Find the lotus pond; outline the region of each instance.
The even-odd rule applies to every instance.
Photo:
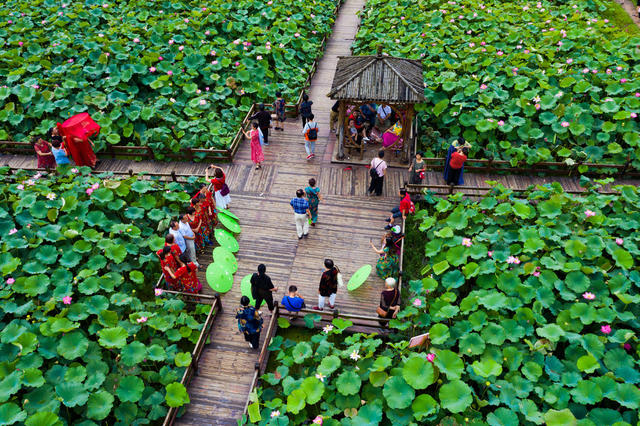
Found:
[[[71,170],[51,176],[18,171],[10,176],[6,168],[0,170],[0,231],[2,238],[0,253],[0,270],[3,276],[0,290],[0,423],[35,425],[73,424],[90,425],[102,423],[129,425],[160,421],[169,407],[180,406],[190,401],[186,391],[179,382],[191,359],[191,353],[210,307],[203,304],[189,310],[181,300],[155,296],[154,287],[160,271],[155,251],[163,246],[164,239],[158,236],[166,227],[166,220],[177,213],[190,198],[187,192],[195,191],[195,184],[162,183],[137,177],[117,178],[107,175],[92,175],[90,169]]]
[[[582,185],[593,189],[581,196],[565,194],[558,184],[534,187],[519,196],[499,186],[480,200],[463,199],[459,193],[446,199],[431,199],[418,209],[407,232],[422,234],[422,244],[408,249],[423,252],[422,279],[410,281],[404,291],[405,306],[391,326],[395,329],[388,343],[374,335],[345,335],[349,323],[339,320],[302,343],[276,337],[271,344],[278,362],[275,372],[264,375],[265,389],[258,391],[260,424],[299,424],[322,416],[325,425],[424,424],[428,423],[510,425],[535,424],[562,425],[637,424],[640,405],[638,331],[640,273],[634,260],[639,254],[640,196],[636,187],[619,187],[619,195],[598,194],[599,184],[582,179]],[[429,332],[429,348],[408,350],[408,337]]]
[[[314,60],[322,55],[321,41],[331,30],[337,0],[316,0],[307,3],[294,0],[259,1],[252,0],[196,2],[139,0],[119,2],[69,0],[63,4],[49,0],[37,0],[26,10],[18,0],[9,0],[0,4],[0,99],[5,104],[0,113],[0,139],[24,140],[31,133],[43,134],[56,122],[82,111],[88,111],[102,127],[102,136],[97,142],[97,150],[104,149],[106,144],[148,145],[162,158],[162,152],[176,151],[181,147],[204,148],[225,148],[253,102],[273,102],[276,91],[281,90],[290,104],[296,101]]]
[[[587,162],[623,164],[629,155],[633,169],[640,169],[640,140],[637,116],[640,111],[640,69],[638,65],[640,37],[630,36],[599,15],[607,10],[603,1],[515,1],[369,0],[354,46],[354,54],[373,54],[380,43],[388,54],[422,60],[425,68],[425,92],[428,102],[420,115],[421,129],[431,137],[423,137],[422,147],[428,156],[442,156],[452,138],[462,136],[473,144],[470,157],[503,159],[515,166],[520,163],[531,164],[542,161],[556,161],[571,165]],[[578,169],[582,174],[589,169],[583,165]],[[610,7],[620,7],[612,1]]]

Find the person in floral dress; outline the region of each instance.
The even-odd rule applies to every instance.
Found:
[[[370,242],[371,246],[375,252],[379,254],[380,256],[377,262],[376,269],[377,274],[382,280],[390,277],[394,278],[397,277],[399,270],[399,263],[398,256],[395,250],[392,249],[393,245],[393,240],[389,237],[384,246],[379,250]]]
[[[171,253],[171,246],[166,246],[157,253],[160,259],[162,271],[168,287],[170,290],[179,291],[178,281],[176,276],[176,272],[178,268],[177,262],[174,257]]]
[[[181,259],[185,266],[180,267],[176,272],[176,276],[178,280],[179,286],[183,292],[194,294],[198,294],[202,288],[202,285],[199,280],[196,273],[198,268],[193,262],[189,262],[189,259],[183,254]]]

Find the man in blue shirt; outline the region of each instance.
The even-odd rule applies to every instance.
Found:
[[[297,197],[292,199],[290,203],[294,211],[294,219],[295,221],[298,239],[306,238],[308,237],[309,227],[308,219],[310,216],[309,206],[308,201],[304,198],[305,192],[301,189],[299,189],[295,192]]]
[[[175,242],[183,253],[186,252],[186,243],[184,238],[181,232],[180,231],[179,224],[176,220],[171,220],[170,223],[170,228],[169,232],[174,236],[174,240]]]
[[[303,298],[298,294],[296,285],[291,285],[288,290],[288,295],[284,296],[282,300],[282,304],[284,308],[288,311],[293,312],[298,312],[305,307],[305,303]]]

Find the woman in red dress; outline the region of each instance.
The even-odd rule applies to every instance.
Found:
[[[56,162],[52,152],[49,145],[46,141],[39,137],[32,138],[31,143],[37,155],[37,168],[44,168],[48,170],[56,168]]]
[[[94,169],[97,159],[93,149],[93,143],[89,138],[101,129],[90,117],[88,113],[80,113],[68,119],[62,124],[58,123],[58,130],[60,135],[63,136],[67,149],[73,158],[77,166],[88,166]]]
[[[205,196],[198,195],[193,201],[195,210],[194,215],[194,220],[201,223],[199,233],[201,236],[203,242],[203,246],[212,244],[211,234],[212,234],[213,227],[211,227],[208,217],[205,203],[206,201]]]
[[[183,255],[182,261],[186,264],[177,270],[176,274],[180,286],[183,292],[194,294],[198,294],[202,288],[202,285],[199,280],[196,273],[197,269],[196,265]]]
[[[178,291],[178,281],[176,276],[176,272],[178,268],[177,263],[174,257],[171,252],[171,247],[166,246],[157,253],[160,259],[162,271],[168,286],[170,290]]]
[[[226,183],[226,177],[223,171],[220,167],[214,165],[210,165],[205,172],[205,179],[211,182],[213,186],[214,190],[215,202],[218,207],[222,209],[227,209],[231,201],[230,194],[229,196],[230,191],[228,186]],[[209,169],[214,169],[214,178],[212,179],[209,178]]]
[[[192,205],[186,209],[186,213],[189,225],[194,233],[195,237],[195,241],[196,249],[204,249],[203,238],[200,232],[202,221],[198,218],[195,217],[196,210]]]
[[[217,218],[216,204],[212,193],[206,184],[203,184],[198,194],[205,196],[204,206],[207,214],[209,226],[213,233],[213,230],[218,223]]]

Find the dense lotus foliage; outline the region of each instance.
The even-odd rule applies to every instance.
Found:
[[[0,271],[3,279],[0,285],[0,423],[33,425],[74,424],[148,424],[164,417],[168,406],[180,406],[189,401],[186,391],[179,382],[186,366],[191,363],[191,353],[209,309],[207,304],[188,310],[181,300],[155,296],[154,287],[160,272],[155,251],[163,246],[164,239],[158,236],[158,224],[175,215],[190,196],[183,190],[194,191],[195,185],[140,180],[136,177],[117,178],[107,175],[92,175],[88,168],[50,176],[23,172],[8,175],[7,169],[0,169]]]
[[[426,424],[469,424],[514,425],[533,424],[566,425],[637,424],[640,405],[638,340],[640,307],[640,273],[635,259],[640,253],[640,194],[635,186],[618,187],[621,195],[602,195],[593,190],[583,195],[569,195],[555,184],[530,188],[524,196],[498,186],[480,201],[464,200],[460,194],[431,201],[410,220],[407,233],[421,233],[422,246],[405,248],[423,252],[422,279],[410,281],[403,289],[404,308],[390,325],[394,330],[389,340],[358,334],[348,337],[342,330],[348,325],[339,319],[312,338],[298,343],[277,336],[272,343],[277,360],[275,370],[263,376],[264,389],[258,392],[262,424],[299,424],[323,415],[325,425]],[[429,332],[430,346],[425,350],[407,349],[409,337]]]
[[[428,155],[442,155],[452,137],[462,136],[473,144],[472,157],[509,160],[514,167],[519,163],[531,164],[542,161],[559,161],[571,165],[586,162],[623,164],[629,156],[635,169],[640,169],[640,140],[637,116],[640,111],[640,69],[638,65],[640,38],[628,35],[598,15],[605,8],[597,1],[544,1],[398,0],[369,0],[362,16],[363,20],[354,47],[355,54],[372,53],[380,43],[387,54],[423,60],[427,106],[420,116],[423,132],[428,126],[437,131],[435,137],[423,138],[422,147]],[[578,170],[586,172],[586,165]]]
[[[88,111],[102,127],[102,135],[97,144],[99,150],[108,144],[148,145],[159,154],[182,147],[205,148],[225,148],[253,101],[273,102],[277,90],[282,91],[290,102],[295,102],[314,60],[322,55],[321,41],[331,30],[336,0],[316,0],[308,2],[293,0],[255,1],[251,0],[200,2],[139,0],[118,2],[97,0],[59,2],[39,0],[26,9],[21,1],[9,0],[0,4],[0,99],[4,105],[0,111],[0,139],[24,140],[30,133],[43,133],[53,124],[81,111]]]

